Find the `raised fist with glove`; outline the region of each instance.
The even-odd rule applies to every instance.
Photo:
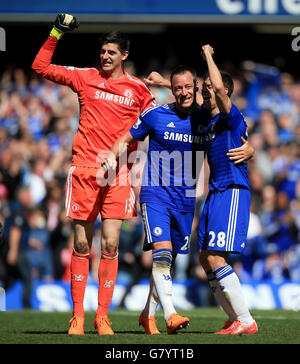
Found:
[[[71,31],[79,27],[79,23],[73,15],[61,13],[57,15],[54,25],[50,33],[50,35],[55,37],[59,40],[66,31]]]

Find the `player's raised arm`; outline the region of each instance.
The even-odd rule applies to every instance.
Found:
[[[74,67],[67,68],[67,67],[55,65],[51,64],[52,57],[54,53],[57,44],[65,32],[74,30],[78,27],[79,23],[74,16],[67,14],[58,14],[55,21],[53,28],[52,28],[48,38],[41,48],[36,56],[32,65],[32,69],[38,74],[47,79],[57,83],[70,86],[75,92],[81,88],[79,77],[76,71],[74,71]]]
[[[221,113],[222,114],[226,115],[230,112],[232,104],[230,99],[228,95],[228,89],[226,89],[222,80],[222,77],[219,69],[215,63],[213,57],[214,52],[213,48],[209,45],[204,45],[202,48],[202,55],[207,64],[209,76],[216,98],[217,105]]]

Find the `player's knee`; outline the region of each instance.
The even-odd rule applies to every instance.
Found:
[[[74,248],[77,253],[82,254],[89,254],[92,243],[94,232],[94,226],[92,222],[88,221],[84,221],[74,220]]]
[[[88,254],[90,251],[89,245],[87,240],[81,239],[77,239],[74,243],[74,248],[77,253],[82,254]]]
[[[228,264],[227,262],[228,252],[210,251],[202,251],[200,255],[200,263],[204,269],[205,270],[213,270],[213,271],[219,268]]]
[[[101,248],[103,252],[109,255],[114,256],[117,254],[118,248],[118,241],[115,240],[115,239],[108,237],[104,238],[106,239],[102,238],[101,244]]]

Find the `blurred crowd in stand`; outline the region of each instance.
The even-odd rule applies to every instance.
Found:
[[[71,161],[71,149],[73,138],[78,126],[79,112],[77,97],[70,89],[39,78],[30,71],[8,66],[0,75],[0,222],[3,226],[2,239],[0,245],[0,286],[10,288],[18,277],[24,281],[24,307],[30,307],[30,295],[33,279],[38,278],[50,282],[57,279],[69,280],[69,267],[72,250],[72,228],[70,220],[64,216],[64,198],[65,182]],[[223,68],[234,76],[235,89],[232,100],[243,113],[248,125],[249,140],[256,150],[255,156],[248,164],[252,194],[251,217],[246,248],[241,256],[231,256],[234,267],[242,281],[267,279],[278,282],[288,279],[299,282],[300,274],[300,80],[296,80],[291,73],[281,72],[276,68],[245,60],[239,67],[229,63]],[[151,253],[142,253],[142,245],[144,237],[142,220],[140,216],[124,222],[120,240],[120,266],[118,278],[130,287],[143,278],[149,278],[151,265]],[[206,163],[204,173],[204,193],[198,197],[191,243],[191,252],[189,256],[179,256],[174,271],[175,279],[196,278],[200,283],[205,281],[204,271],[199,267],[196,240],[197,225],[206,194],[209,171]],[[97,266],[99,261],[101,220],[95,222],[95,234],[92,254],[90,279],[97,280]],[[156,87],[150,87],[158,103],[162,104],[174,101],[170,90]],[[135,75],[142,78],[152,71],[158,71],[168,78],[170,70],[148,69],[142,75]],[[131,74],[135,72],[134,63],[128,62],[126,67]]]

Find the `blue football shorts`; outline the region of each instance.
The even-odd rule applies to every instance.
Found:
[[[152,250],[151,243],[163,241],[168,241],[172,242],[173,250],[174,253],[183,254],[188,254],[189,252],[191,232],[194,213],[192,212],[182,212],[170,209],[164,206],[150,203],[141,203],[141,210],[144,223],[145,234],[144,251]]]
[[[200,219],[198,235],[198,245],[200,250],[212,250],[236,253],[240,253],[245,246],[248,230],[250,211],[251,194],[249,190],[241,188],[230,188],[222,192],[214,192],[210,191],[205,202]]]

